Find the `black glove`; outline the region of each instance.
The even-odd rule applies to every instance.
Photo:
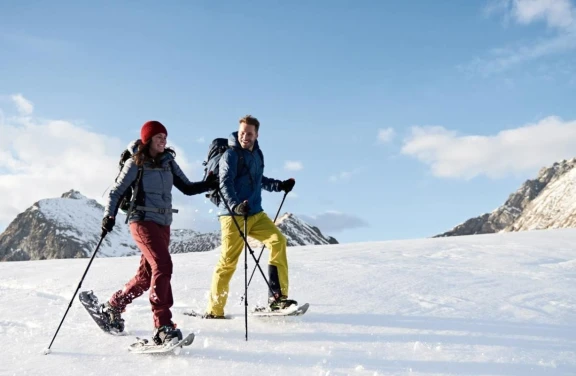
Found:
[[[102,230],[107,232],[111,232],[115,224],[115,218],[113,217],[104,217],[102,221]]]
[[[248,202],[249,201],[243,201],[243,202],[237,205],[234,209],[234,213],[240,215],[247,215],[250,209]]]
[[[286,192],[286,193],[290,192],[293,188],[295,184],[295,179],[291,178],[289,179],[284,181],[280,183],[280,190],[282,190]]]
[[[211,170],[205,180],[206,186],[209,190],[214,190],[218,188],[219,188],[219,179],[217,175],[215,175]]]

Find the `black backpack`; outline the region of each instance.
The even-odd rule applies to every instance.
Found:
[[[204,181],[210,172],[211,172],[217,176],[219,175],[219,162],[224,152],[230,149],[234,149],[238,154],[238,159],[237,176],[240,175],[240,171],[244,166],[244,155],[238,147],[229,146],[227,138],[216,138],[209,144],[207,159],[203,162],[203,166],[205,166],[203,179]],[[220,196],[216,190],[212,190],[207,193],[206,196],[211,202],[218,207],[221,201]],[[264,160],[262,151],[258,148],[259,154],[263,164]]]
[[[137,178],[134,183],[130,185],[124,194],[121,198],[119,204],[119,210],[120,210],[127,215],[127,220],[132,210],[138,191],[139,185],[143,172],[143,168],[139,166]],[[128,159],[132,158],[133,154],[140,142],[139,140],[135,145],[134,150],[131,152],[130,150],[126,149],[121,153],[119,163],[118,162],[119,173],[115,179],[115,183],[116,182],[125,164]]]

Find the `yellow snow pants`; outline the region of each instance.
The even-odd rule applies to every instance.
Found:
[[[221,254],[213,273],[209,298],[207,312],[219,316],[224,315],[224,309],[228,297],[229,283],[235,271],[240,256],[244,248],[244,241],[237,228],[231,216],[219,216],[221,227]],[[270,252],[269,265],[276,266],[281,295],[288,296],[288,288],[289,284],[286,248],[287,243],[286,238],[266,213],[263,211],[248,217],[247,231],[249,236],[262,242]],[[241,230],[244,231],[244,216],[235,216]],[[253,277],[257,278],[258,270]]]

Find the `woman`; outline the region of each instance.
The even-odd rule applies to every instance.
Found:
[[[149,299],[152,306],[155,330],[152,338],[156,344],[163,344],[175,338],[182,339],[182,334],[171,320],[172,314],[169,308],[174,304],[171,287],[172,263],[171,256],[169,252],[170,228],[173,213],[171,192],[173,185],[186,195],[199,194],[218,187],[217,177],[211,175],[204,181],[193,183],[189,181],[174,159],[175,152],[166,147],[167,130],[159,121],[148,121],[141,127],[141,137],[134,148],[128,147],[135,153],[126,162],[115,184],[109,194],[102,223],[102,229],[107,232],[112,231],[121,200],[127,190],[137,179],[138,173],[142,173],[132,212],[129,215],[130,232],[142,253],[140,264],[136,274],[124,287],[113,294],[109,301],[102,305],[103,318],[115,331],[122,332],[124,328],[124,321],[121,316],[128,304],[151,288]]]

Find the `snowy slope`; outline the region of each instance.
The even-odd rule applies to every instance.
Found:
[[[248,318],[249,339],[245,341],[244,306],[239,302],[244,290],[243,256],[232,282],[227,311],[234,319],[223,321],[201,320],[182,315],[185,309],[204,309],[212,271],[219,256],[217,251],[173,255],[174,321],[186,332],[192,330],[197,334],[196,342],[176,356],[150,356],[129,354],[126,349],[135,336],[149,336],[153,327],[147,295],[135,300],[124,315],[130,336],[114,337],[101,333],[77,301],[73,304],[48,356],[41,353],[49,344],[87,265],[87,259],[50,260],[0,264],[0,317],[1,375],[339,375],[523,375],[576,375],[576,230],[566,229],[387,242],[295,247],[289,249],[291,297],[312,305],[303,317],[278,319]],[[92,289],[104,300],[131,278],[137,267],[139,257],[96,258],[83,283],[83,289]],[[262,303],[266,296],[265,284],[257,273],[248,294],[249,305]],[[266,251],[261,261],[264,266],[269,255]]]

